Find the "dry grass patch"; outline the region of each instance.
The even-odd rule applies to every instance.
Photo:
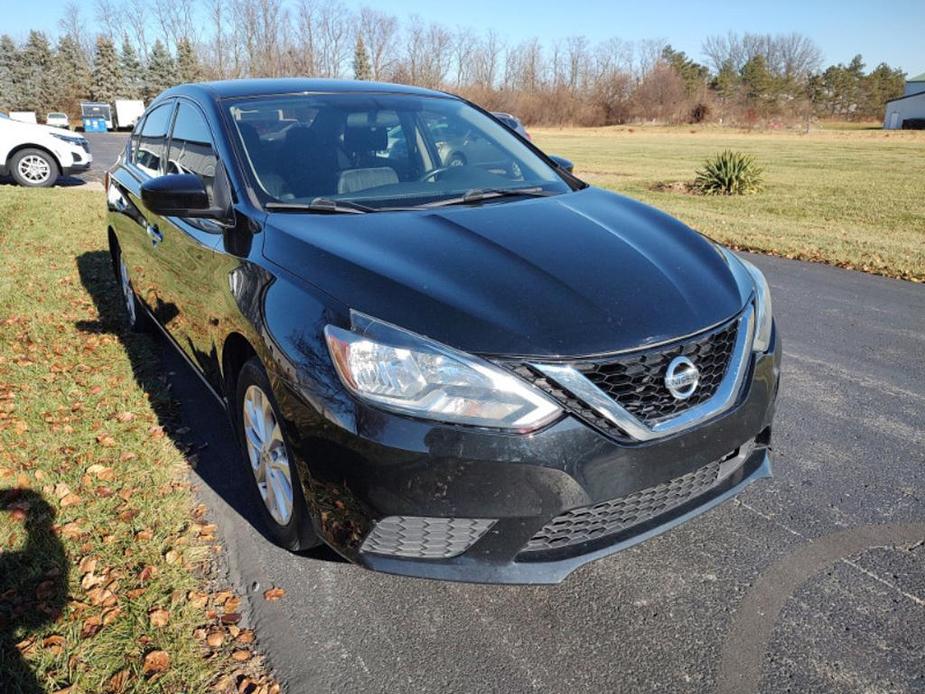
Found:
[[[215,590],[215,527],[206,522],[203,508],[194,506],[181,439],[173,429],[174,405],[159,365],[160,348],[152,338],[124,333],[106,245],[103,194],[64,189],[26,190],[0,186],[0,689],[4,692],[143,692],[270,691],[273,686],[253,648],[253,634],[239,626],[238,597]]]

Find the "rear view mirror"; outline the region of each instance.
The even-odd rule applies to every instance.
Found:
[[[141,194],[142,200],[147,209],[156,214],[164,216],[192,217],[201,215],[210,208],[208,193],[200,177],[193,174],[177,174],[162,176],[145,181],[141,188]]]
[[[141,188],[142,200],[147,209],[157,215],[193,218],[209,218],[219,220],[228,219],[230,211],[229,205],[213,205],[208,192],[201,178],[194,174],[177,174],[162,176],[145,181]]]
[[[553,155],[548,155],[549,159],[553,161],[557,167],[565,171],[570,174],[574,173],[574,165],[572,161],[559,156]]]

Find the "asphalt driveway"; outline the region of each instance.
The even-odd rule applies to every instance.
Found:
[[[819,265],[755,256],[772,284],[775,311],[784,340],[784,372],[774,438],[775,479],[758,483],[734,501],[656,539],[580,569],[557,587],[506,587],[453,584],[375,574],[339,561],[327,550],[299,557],[273,547],[251,524],[254,499],[239,476],[231,434],[222,413],[178,357],[165,350],[165,361],[192,443],[208,445],[197,454],[200,492],[224,539],[231,580],[248,598],[245,613],[289,692],[764,691],[925,691],[925,302],[925,287]],[[262,592],[271,585],[285,588],[286,596],[278,602],[263,601]]]

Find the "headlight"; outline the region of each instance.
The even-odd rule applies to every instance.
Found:
[[[352,331],[329,325],[325,327],[325,336],[336,369],[344,385],[359,398],[390,410],[414,416],[447,422],[527,432],[548,424],[560,415],[560,408],[535,388],[488,362],[357,312],[351,311]]]
[[[66,135],[57,133],[50,133],[52,137],[65,142],[71,145],[79,147],[83,144],[84,138],[71,136]]]
[[[769,349],[773,322],[771,297],[768,283],[762,272],[755,266],[742,258],[738,258],[752,277],[754,283],[756,295],[756,331],[752,349],[757,352],[764,352]]]

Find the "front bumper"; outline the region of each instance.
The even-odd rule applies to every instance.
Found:
[[[62,167],[62,175],[67,176],[85,172],[91,168],[92,164],[92,155],[86,154],[84,159],[80,160],[76,160],[69,166]]]
[[[748,375],[736,405],[711,421],[666,438],[635,444],[620,443],[571,416],[528,436],[449,426],[397,416],[342,398],[326,405],[324,418],[316,422],[301,393],[285,381],[278,381],[278,398],[286,420],[307,499],[321,537],[340,554],[366,567],[391,573],[448,580],[491,583],[557,583],[581,565],[655,536],[719,504],[771,472],[768,449],[780,370],[780,341],[776,334],[770,352],[752,358]],[[722,469],[709,485],[633,525],[574,544],[537,551],[524,551],[549,523],[566,512],[639,495],[694,474],[712,463]],[[451,540],[463,542],[465,550],[455,556],[397,556],[382,542],[365,542],[380,522],[393,523],[395,518],[493,520],[488,528],[472,523],[458,532],[480,531],[475,542],[468,547],[457,532]]]

